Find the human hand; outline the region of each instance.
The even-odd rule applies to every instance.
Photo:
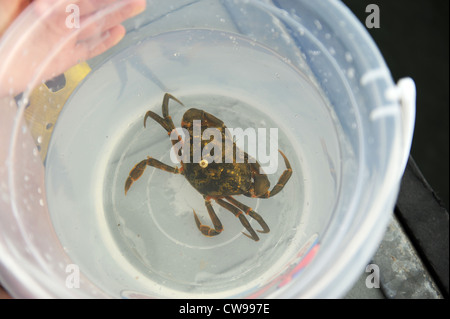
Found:
[[[0,38],[8,27],[26,7],[30,4],[32,0],[18,0],[16,1],[0,0]]]
[[[119,42],[125,34],[125,29],[120,23],[127,19],[136,15],[144,10],[146,5],[145,0],[73,0],[69,3],[65,0],[24,0],[16,1],[0,0],[0,11],[10,13],[4,21],[10,20],[22,10],[26,8],[0,40],[0,61],[4,64],[0,68],[0,96],[19,94],[29,86],[35,86],[65,71],[79,62],[100,54],[107,50]],[[77,12],[69,10],[68,4],[78,9],[79,17],[77,17]],[[72,23],[75,18],[79,18],[79,28]],[[13,37],[13,35],[22,34],[19,39]],[[2,31],[2,24],[0,24],[0,35]],[[9,9],[3,10],[7,5]]]
[[[0,286],[0,299],[11,299],[11,297],[1,285]]]

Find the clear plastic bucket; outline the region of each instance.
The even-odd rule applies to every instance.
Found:
[[[14,297],[221,298],[293,297],[308,298],[340,297],[352,286],[377,248],[392,212],[411,143],[414,119],[414,84],[409,78],[394,84],[378,49],[352,13],[338,1],[148,1],[145,12],[125,22],[126,37],[112,49],[91,58],[110,34],[106,31],[110,17],[124,12],[132,0],[115,2],[83,20],[83,8],[80,1],[81,25],[77,28],[76,9],[59,0],[45,8],[29,7],[16,21],[0,41],[0,82],[2,87],[0,127],[1,148],[0,157],[0,281]],[[184,113],[190,107],[202,109],[221,119],[230,128],[257,128],[288,157],[293,174],[280,193],[267,199],[235,197],[258,212],[270,228],[270,233],[259,233],[257,242],[241,234],[248,231],[233,214],[211,201],[224,229],[218,236],[206,237],[197,228],[192,211],[196,211],[202,224],[212,226],[202,197],[184,177],[149,167],[124,195],[124,184],[133,165],[151,156],[171,166],[170,141],[164,129],[149,118],[144,128],[144,116],[149,109],[160,115],[164,93],[169,92],[185,105],[169,100],[169,112],[177,128]],[[86,59],[44,84],[63,57],[83,49]],[[33,43],[45,27],[49,33],[64,30],[44,54]],[[280,154],[275,160],[275,171],[266,174],[273,186],[287,167]],[[93,28],[90,38],[67,53],[67,45]],[[48,29],[51,19],[59,16],[60,30]],[[259,230],[259,221],[247,216],[252,228]],[[278,135],[268,135],[274,127]]]

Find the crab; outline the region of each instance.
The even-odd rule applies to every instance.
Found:
[[[233,196],[242,195],[253,198],[269,198],[274,196],[282,190],[292,175],[292,168],[286,156],[279,149],[279,153],[283,157],[286,168],[280,176],[276,185],[271,190],[268,177],[260,171],[260,164],[255,160],[249,162],[249,155],[243,151],[244,161],[238,162],[234,158],[232,163],[209,161],[203,159],[198,162],[180,160],[181,167],[174,167],[166,164],[150,156],[136,164],[131,170],[125,182],[125,196],[129,190],[132,184],[142,176],[145,170],[149,166],[171,173],[184,175],[188,182],[203,196],[205,206],[211,220],[213,227],[202,224],[194,209],[193,211],[195,222],[201,234],[210,237],[218,235],[223,231],[223,226],[212,205],[213,201],[235,215],[248,233],[242,232],[245,236],[255,241],[259,240],[258,233],[269,233],[270,229],[262,217],[250,207],[236,200]],[[184,113],[181,123],[182,128],[187,130],[192,137],[194,120],[201,120],[201,132],[208,128],[215,128],[220,131],[224,141],[228,137],[225,133],[227,128],[223,121],[211,114],[202,110],[191,108]],[[169,100],[171,99],[182,105],[184,104],[169,93],[165,93],[162,104],[162,117],[151,111],[146,112],[144,119],[144,129],[148,118],[152,119],[162,126],[170,136],[176,129],[169,113]],[[262,228],[255,231],[249,222],[246,215],[255,220]],[[173,146],[184,139],[176,133],[179,139],[172,139]],[[233,140],[233,151],[239,150]],[[210,140],[202,141],[202,149]],[[190,149],[193,150],[193,139],[190,139]],[[226,154],[222,152],[224,160]]]

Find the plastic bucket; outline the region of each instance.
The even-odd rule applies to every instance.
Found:
[[[392,212],[411,144],[414,120],[415,85],[409,78],[394,84],[380,53],[365,30],[347,8],[337,1],[149,1],[145,12],[124,23],[128,33],[119,44],[102,54],[72,67],[62,75],[41,84],[42,79],[54,75],[49,70],[59,62],[67,45],[88,28],[99,28],[84,49],[91,53],[109,36],[101,32],[111,15],[122,12],[129,1],[121,1],[99,11],[78,29],[74,9],[59,1],[42,11],[32,6],[19,17],[0,42],[2,98],[0,172],[0,280],[14,297],[185,297],[250,298],[254,297],[317,298],[342,296],[360,275],[379,244]],[[125,196],[123,190],[126,179],[134,164],[151,156],[170,165],[170,142],[165,131],[154,122],[143,128],[143,116],[149,109],[161,115],[161,104],[166,91],[178,98],[186,107],[169,102],[170,114],[178,126],[187,107],[201,108],[223,120],[228,127],[277,129],[277,146],[289,159],[293,172],[283,190],[273,198],[259,199],[235,197],[259,213],[271,228],[269,233],[258,233],[260,241],[256,242],[242,235],[247,230],[233,215],[211,201],[225,229],[220,235],[209,238],[199,233],[191,210],[197,212],[202,223],[211,226],[202,196],[181,176],[148,168]],[[34,54],[33,38],[40,35],[51,19],[59,15],[63,33],[44,55]],[[279,155],[276,172],[268,175],[273,186],[286,167]],[[254,230],[259,229],[258,221],[247,216]],[[17,91],[21,77],[26,83]]]

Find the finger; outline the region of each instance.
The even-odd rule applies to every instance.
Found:
[[[81,16],[86,16],[91,14],[104,8],[109,6],[118,4],[122,2],[127,2],[128,0],[127,1],[115,0],[79,0],[75,2],[79,8]]]
[[[4,32],[14,20],[29,4],[31,0],[11,1],[6,1],[0,0],[0,37]]]
[[[78,40],[84,40],[90,37],[99,36],[105,31],[129,18],[138,14],[145,10],[146,4],[146,0],[74,0],[69,2],[66,0],[37,0],[33,2],[33,10],[36,14],[37,19],[41,18],[43,23],[48,25],[48,29],[51,29],[53,33],[60,32],[63,36],[73,32],[77,34]],[[80,22],[80,27],[75,29],[67,27],[67,19],[76,20]]]
[[[78,40],[84,40],[97,35],[101,34],[105,31],[140,13],[145,10],[146,4],[145,0],[128,0],[126,1],[116,2],[97,11],[89,15],[81,16],[80,20],[81,28],[80,32],[78,36]]]
[[[104,52],[118,43],[124,36],[126,32],[125,28],[120,24],[113,27],[106,31],[98,38],[94,38],[84,41],[78,42],[75,48],[75,52],[77,53],[77,59],[86,60],[98,55]]]
[[[64,0],[35,0],[34,4],[36,12],[42,15],[51,12],[58,15],[62,16],[66,15],[66,9],[71,6],[75,5],[80,12],[80,16],[84,15],[88,15],[96,11],[101,9],[106,6],[119,2],[121,0],[74,0],[70,1]]]

